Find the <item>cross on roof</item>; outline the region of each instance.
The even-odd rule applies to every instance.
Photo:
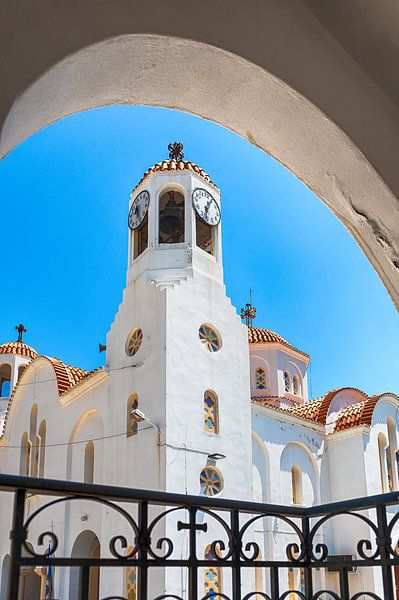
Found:
[[[179,142],[175,142],[168,145],[169,155],[170,160],[174,160],[177,162],[184,160],[183,144]]]
[[[250,290],[250,302],[246,304],[245,303],[245,307],[241,309],[241,319],[245,319],[245,320],[247,327],[252,327],[253,321],[256,317],[256,310],[257,309],[252,306],[252,290]]]
[[[23,340],[23,333],[26,333],[27,330],[25,328],[23,324],[18,324],[20,325],[15,326],[15,328],[18,332],[18,342],[22,342]]]

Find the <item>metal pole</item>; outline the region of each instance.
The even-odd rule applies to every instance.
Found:
[[[8,593],[8,600],[18,600],[19,594],[20,570],[21,564],[22,544],[25,539],[24,520],[25,501],[26,493],[25,489],[18,489],[15,493],[14,499],[13,520],[13,528],[10,534],[11,543],[10,552],[9,584]]]

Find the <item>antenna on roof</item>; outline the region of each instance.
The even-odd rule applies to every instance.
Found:
[[[245,303],[245,307],[241,309],[241,319],[245,319],[245,324],[246,322],[247,327],[252,327],[253,321],[256,317],[256,310],[257,309],[252,306],[252,289],[250,289],[250,302],[246,304]]]
[[[26,333],[27,330],[25,328],[23,324],[18,324],[20,325],[15,326],[15,328],[18,332],[18,342],[22,342],[23,340],[23,333]]]

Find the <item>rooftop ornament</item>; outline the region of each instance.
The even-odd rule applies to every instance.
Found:
[[[175,142],[168,145],[169,155],[170,160],[173,160],[177,162],[184,160],[183,144],[179,142]]]
[[[18,332],[18,342],[22,342],[23,340],[23,333],[26,333],[27,330],[25,328],[23,324],[18,324],[20,325],[15,326],[15,328]]]
[[[247,327],[252,327],[253,321],[256,317],[256,310],[257,309],[252,306],[252,290],[250,290],[250,302],[246,304],[244,308],[241,309],[241,319],[245,319],[245,324],[246,322]]]

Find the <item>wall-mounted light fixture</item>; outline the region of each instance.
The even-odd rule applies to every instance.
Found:
[[[160,444],[160,430],[158,426],[152,422],[146,417],[145,413],[140,410],[136,408],[131,411],[131,414],[137,423],[144,422],[148,423],[157,433],[157,442],[159,446]]]
[[[223,454],[219,453],[211,453],[213,454],[208,454],[208,460],[215,461],[221,460],[226,458],[227,457]]]

